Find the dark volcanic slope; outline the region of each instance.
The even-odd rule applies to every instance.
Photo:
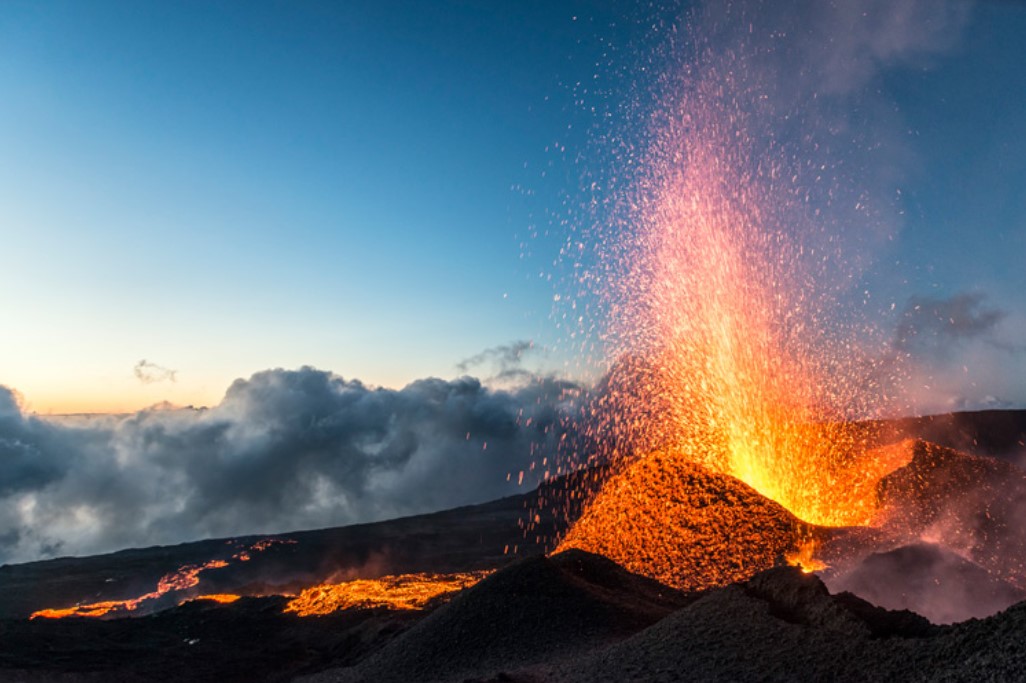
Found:
[[[996,576],[1022,589],[1026,589],[1026,529],[1021,522],[1026,516],[1026,472],[1005,462],[985,457],[972,456],[921,441],[907,443],[913,454],[910,463],[884,478],[878,488],[884,506],[893,510],[893,519],[888,525],[897,534],[905,534],[911,543],[924,538],[938,538]]]
[[[786,566],[768,570],[746,583],[710,590],[696,597],[677,596],[611,565],[601,558],[579,552],[551,559],[535,558],[512,565],[435,612],[354,667],[337,669],[303,680],[307,683],[347,683],[379,681],[568,683],[678,681],[845,681],[1022,680],[1026,673],[1026,650],[1020,646],[1026,630],[1026,603],[993,617],[949,627],[935,626],[911,612],[888,612],[849,594],[830,595],[819,579]]]
[[[1021,464],[1026,458],[1026,410],[989,410],[985,411],[964,412],[900,419],[877,423],[882,427],[882,435],[885,439],[894,440],[905,438],[915,438],[975,455],[985,455],[1009,460]]]
[[[876,605],[890,609],[907,609],[922,615],[938,625],[988,616],[1026,598],[1025,592],[993,576],[982,567],[936,545],[924,543],[917,543],[885,552],[871,554],[851,571],[839,577],[824,578],[831,590],[851,592]]]
[[[325,617],[303,618],[281,613],[286,598],[245,598],[229,606],[203,601],[193,602],[146,617],[110,620],[83,619],[47,620],[0,620],[0,680],[4,682],[131,683],[147,681],[205,683],[276,683],[292,680],[296,675],[359,660],[417,620],[419,613],[378,610],[352,610]]]
[[[951,627],[932,627],[910,613],[885,612],[849,595],[829,596],[817,578],[784,568],[756,577],[752,582],[709,591],[701,599],[624,642],[567,663],[512,680],[595,683],[631,681],[938,681],[1021,681],[1026,675],[1026,653],[1021,645],[1026,628],[1026,605],[1019,605],[995,617]]]
[[[549,662],[621,640],[661,619],[689,601],[686,596],[649,579],[632,574],[603,557],[573,549],[550,558],[536,557],[517,562],[457,596],[356,668],[329,672],[313,679],[321,683],[344,681],[406,682],[461,681],[467,677],[487,675],[540,662]]]
[[[160,578],[184,565],[228,558],[242,547],[261,539],[291,539],[294,543],[276,545],[253,555],[248,562],[233,562],[227,567],[205,570],[200,576],[201,582],[190,594],[225,592],[260,594],[299,588],[334,578],[374,578],[385,574],[428,571],[443,573],[500,567],[513,559],[513,554],[503,554],[507,546],[522,556],[543,552],[542,546],[525,537],[520,525],[528,506],[536,506],[537,491],[488,503],[377,523],[294,533],[196,542],[174,546],[127,550],[107,555],[82,558],[66,558],[16,565],[0,565],[0,618],[23,618],[42,608],[62,608],[84,602],[129,599],[153,590]],[[539,532],[552,536],[556,522],[551,516],[540,517]]]

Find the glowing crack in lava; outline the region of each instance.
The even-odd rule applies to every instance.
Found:
[[[231,604],[241,599],[241,596],[235,594],[220,593],[216,594],[207,594],[199,595],[186,601],[186,602],[199,601],[209,601],[221,604]]]
[[[215,559],[199,564],[184,565],[174,572],[167,574],[159,579],[155,590],[131,599],[103,601],[64,608],[51,608],[35,611],[29,619],[48,618],[122,616],[136,611],[147,602],[152,602],[169,594],[188,590],[198,585],[200,581],[200,574],[206,571],[229,566],[230,560]],[[264,539],[232,555],[230,559],[241,562],[249,561],[253,553],[261,552],[276,544],[292,544],[296,542],[289,539]],[[238,597],[219,594],[213,594],[202,597],[220,602],[229,602],[231,597]]]
[[[345,609],[382,607],[398,610],[413,610],[422,609],[435,600],[474,585],[492,571],[478,571],[449,574],[417,573],[385,576],[375,579],[357,579],[335,584],[324,584],[305,589],[286,606],[285,611],[304,616],[324,615]]]
[[[588,278],[608,313],[605,337],[613,363],[596,411],[595,441],[609,445],[610,475],[558,546],[600,552],[638,572],[684,588],[701,588],[742,579],[785,559],[811,570],[820,566],[808,539],[817,526],[863,526],[881,523],[876,484],[900,463],[870,448],[873,430],[852,420],[877,414],[887,402],[880,380],[888,370],[874,347],[874,331],[859,322],[847,295],[857,269],[849,241],[831,218],[832,170],[817,156],[815,139],[789,126],[755,75],[757,57],[742,47],[718,53],[696,42],[695,56],[659,81],[659,105],[649,121],[644,151],[629,158],[627,189],[614,194],[614,219],[597,234],[599,267]]]

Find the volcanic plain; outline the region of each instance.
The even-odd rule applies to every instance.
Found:
[[[543,502],[580,485],[574,480],[554,479],[537,490],[476,506],[371,524],[276,535],[213,540],[0,567],[0,681],[495,681],[561,681],[1022,680],[1026,673],[1026,530],[1020,529],[1026,504],[1026,411],[990,411],[901,420],[879,425],[882,442],[906,462],[878,482],[877,496],[895,514],[876,528],[828,528],[805,524],[740,482],[696,468],[661,470],[681,480],[682,494],[673,501],[670,530],[647,546],[659,562],[647,565],[636,538],[629,554],[618,555],[617,538],[633,532],[628,510],[618,527],[602,530],[611,541],[603,554],[552,545],[582,513],[578,504],[554,515]],[[349,586],[343,600],[331,586]]]

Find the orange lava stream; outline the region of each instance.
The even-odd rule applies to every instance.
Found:
[[[145,602],[155,600],[169,593],[188,590],[198,585],[200,581],[199,575],[205,571],[229,566],[229,560],[216,559],[200,564],[183,566],[177,570],[160,578],[155,590],[131,599],[98,602],[57,609],[49,608],[36,611],[30,615],[30,619],[41,618],[56,619],[70,617],[101,617],[109,615],[121,615],[135,611]],[[233,555],[231,559],[239,561],[248,561],[254,552],[261,552],[275,544],[290,544],[296,542],[289,539],[265,539],[258,542],[248,548]],[[214,594],[205,598],[227,603],[231,600],[218,598],[238,597],[219,594]]]
[[[157,599],[170,592],[191,588],[199,583],[199,574],[206,570],[228,566],[225,560],[213,560],[199,565],[187,565],[172,573],[164,576],[159,580],[156,590],[128,600],[98,602],[61,609],[45,609],[34,612],[29,618],[100,617],[113,612],[117,613],[134,611],[145,601]]]
[[[188,602],[205,600],[225,604],[233,603],[242,598],[241,596],[234,594],[203,594],[189,599]]]
[[[422,609],[436,599],[472,586],[492,572],[490,571],[471,572],[447,574],[418,573],[385,576],[377,579],[358,579],[335,584],[324,584],[305,589],[285,607],[285,611],[304,616],[326,615],[343,609],[384,607],[395,610],[413,610]]]
[[[60,609],[45,609],[34,612],[29,619],[42,618],[56,619],[68,617],[100,617],[114,610],[132,610],[135,606],[129,607],[130,601],[106,601]]]

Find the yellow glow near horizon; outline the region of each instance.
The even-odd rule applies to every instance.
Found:
[[[180,373],[176,382],[165,381],[144,384],[129,373],[95,373],[77,376],[61,376],[55,373],[35,373],[30,377],[25,373],[8,373],[0,378],[0,385],[14,391],[23,413],[36,415],[40,417],[85,414],[130,414],[164,403],[177,407],[214,407],[221,402],[232,383],[238,379],[247,379],[256,373],[269,368],[256,368],[249,372],[230,374],[223,372],[215,376],[195,378],[192,373]],[[394,372],[373,379],[357,374],[342,374],[348,379],[358,379],[369,386],[398,389],[421,377],[406,377]],[[460,373],[435,374],[451,379]],[[331,367],[318,369],[332,371]]]
[[[179,391],[167,394],[167,398],[160,398],[160,393],[146,392],[142,395],[138,392],[118,393],[78,388],[53,393],[47,392],[32,394],[19,391],[23,412],[42,416],[53,415],[92,414],[118,414],[133,413],[166,402],[175,406],[213,406],[220,402],[224,392],[199,392]]]

